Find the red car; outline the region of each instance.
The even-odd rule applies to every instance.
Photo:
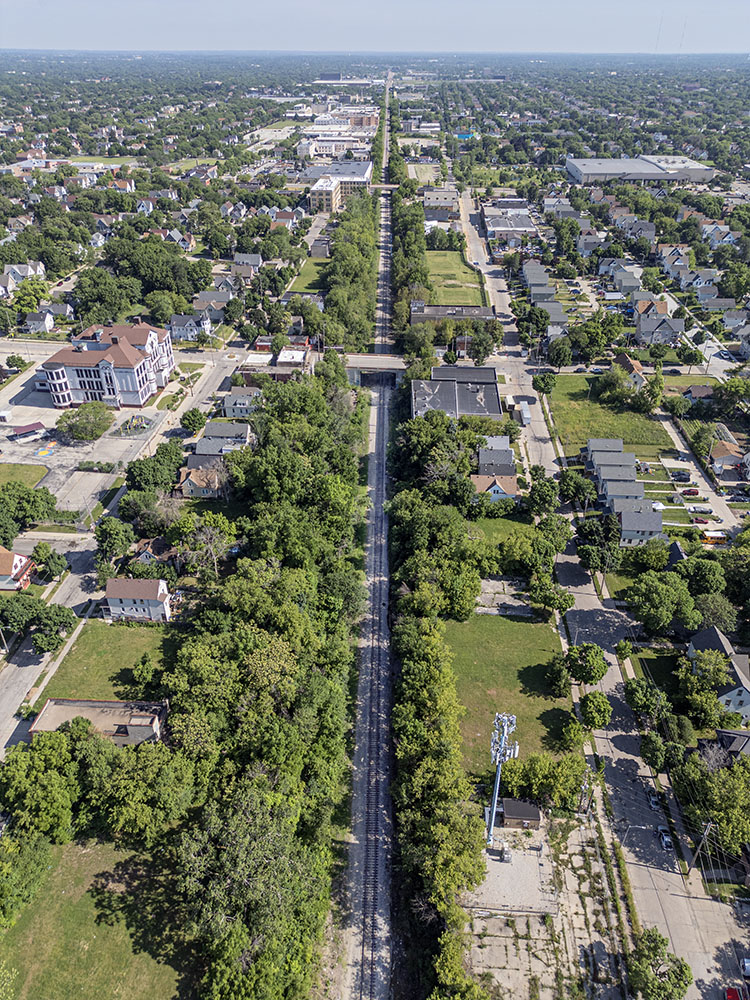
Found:
[[[691,489],[686,489],[682,491],[682,496],[698,496],[700,491],[696,488],[689,488]]]
[[[699,524],[708,524],[710,520],[704,517],[696,516],[692,518],[692,523]]]

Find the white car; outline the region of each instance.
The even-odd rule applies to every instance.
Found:
[[[659,826],[657,829],[659,840],[664,851],[671,851],[674,849],[672,839],[669,833],[668,827],[664,826]]]
[[[652,503],[652,511],[662,511],[665,509],[665,505],[657,500]]]

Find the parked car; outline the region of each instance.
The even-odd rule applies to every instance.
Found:
[[[600,367],[594,367],[590,370],[592,374],[599,374],[603,373],[603,369]]]
[[[698,496],[700,491],[696,488],[690,488],[682,491],[682,496]]]
[[[696,516],[692,518],[692,523],[699,524],[708,524],[710,519],[700,516]]]
[[[668,827],[664,826],[658,826],[657,832],[661,846],[666,851],[673,851],[674,847],[672,839],[669,833]]]
[[[664,375],[673,376],[678,376],[682,373],[677,369],[669,369],[663,372]]]
[[[648,800],[650,808],[656,811],[661,808],[661,802],[659,794],[653,790],[649,790],[647,793]]]
[[[652,501],[652,509],[655,511],[661,511],[665,510],[665,506],[662,502],[658,501]]]

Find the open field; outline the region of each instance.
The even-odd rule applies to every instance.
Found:
[[[162,660],[166,629],[158,626],[145,627],[112,625],[99,620],[90,620],[84,627],[78,638],[43,692],[42,698],[81,698],[115,700],[127,696],[127,687],[131,684],[130,669],[140,660],[144,653],[149,652],[158,666]]]
[[[19,482],[28,487],[35,487],[48,471],[46,466],[33,464],[11,463],[0,463],[0,487],[10,482]]]
[[[433,304],[444,305],[483,305],[480,275],[467,265],[458,251],[427,251],[426,256],[430,279],[433,289],[432,298]]]
[[[687,388],[693,385],[716,385],[718,380],[716,378],[700,373],[696,370],[692,375],[665,376],[664,380],[666,389],[682,389]]]
[[[149,860],[106,844],[93,842],[53,848],[53,865],[36,899],[23,911],[17,923],[0,938],[2,954],[9,968],[17,970],[14,1000],[92,1000],[122,998],[130,1000],[190,1000],[194,997],[193,972],[178,926],[170,926],[172,909],[169,889],[151,869]]]
[[[480,529],[486,540],[493,544],[501,542],[512,533],[518,531],[532,535],[535,529],[530,515],[520,513],[505,517],[497,518],[483,518],[471,523]]]
[[[295,279],[290,288],[290,292],[314,292],[318,291],[322,288],[321,279],[321,273],[324,268],[329,262],[326,258],[308,258],[304,263],[299,275]]]
[[[466,622],[447,622],[446,639],[453,653],[459,700],[467,708],[461,726],[464,743],[464,760],[468,771],[477,775],[485,774],[491,767],[489,747],[495,712],[504,711],[517,715],[517,728],[513,737],[519,741],[521,755],[526,756],[541,749],[557,750],[560,731],[568,716],[571,699],[554,699],[545,694],[545,666],[553,655],[561,650],[559,638],[547,623],[514,620],[492,615],[477,615]]]
[[[646,648],[639,651],[630,659],[637,674],[651,679],[657,686],[661,688],[671,697],[677,693],[677,685],[672,672],[677,668],[679,656],[673,652],[661,651]]]
[[[119,166],[124,164],[131,165],[137,163],[137,158],[132,156],[109,156],[98,154],[91,154],[89,155],[69,156],[64,158],[73,164],[80,163],[101,163],[106,165]]]
[[[659,422],[645,415],[624,410],[620,411],[602,405],[589,396],[590,383],[598,376],[564,375],[557,376],[557,383],[549,398],[557,431],[566,454],[577,453],[590,437],[611,438],[623,438],[625,451],[634,450],[639,458],[654,458],[659,452],[671,449],[671,439]]]
[[[434,184],[440,177],[440,168],[438,164],[419,164],[409,163],[407,166],[407,172],[409,177],[415,179],[420,185],[427,184]]]

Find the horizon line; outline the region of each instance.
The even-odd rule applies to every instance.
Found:
[[[14,47],[0,47],[0,54],[37,54],[46,53],[71,55],[158,54],[237,55],[299,55],[303,56],[320,55],[353,56],[479,56],[483,57],[514,56],[624,56],[634,58],[657,58],[672,56],[705,57],[722,56],[746,57],[750,62],[750,55],[747,51],[721,50],[707,52],[691,51],[664,51],[651,53],[642,51],[570,50],[517,50],[495,51],[436,49],[399,49],[365,50],[344,48],[340,49],[215,49],[181,48],[92,48]]]

